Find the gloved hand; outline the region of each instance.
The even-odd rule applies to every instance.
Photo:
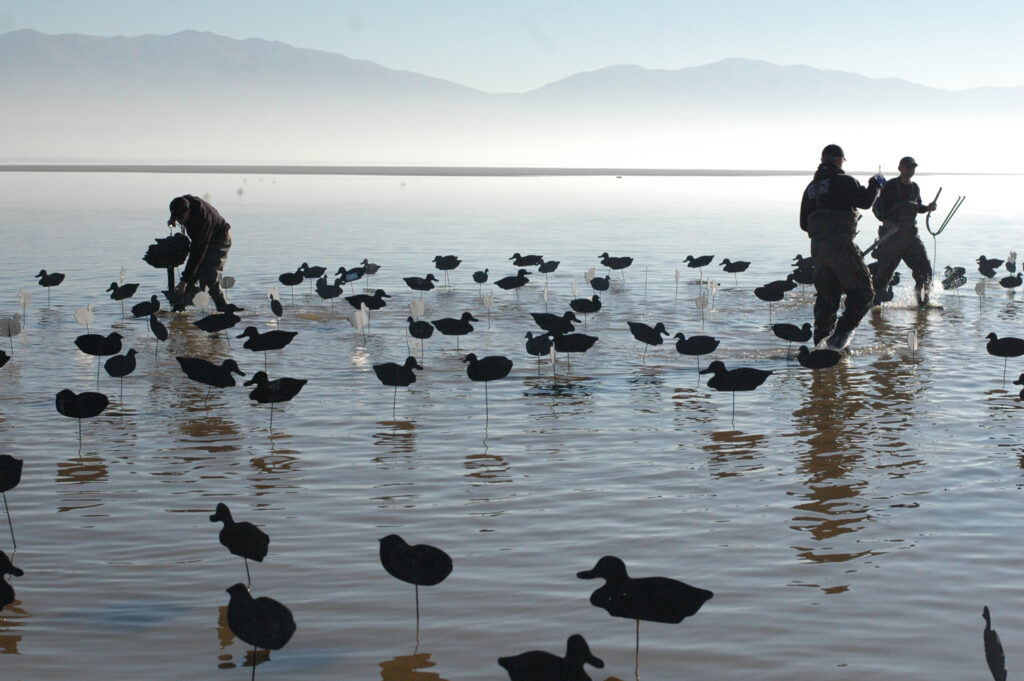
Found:
[[[877,190],[881,188],[884,184],[886,180],[881,174],[876,174],[871,177],[868,182],[868,188],[873,190]]]

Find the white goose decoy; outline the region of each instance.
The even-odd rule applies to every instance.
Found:
[[[16,313],[10,317],[0,318],[0,337],[9,337],[11,346],[11,354],[13,357],[13,336],[17,335],[22,331],[21,320],[21,314]]]
[[[80,308],[74,312],[74,319],[80,324],[86,327],[88,333],[90,325],[94,322],[95,317],[92,309],[94,304],[90,303],[86,307]]]

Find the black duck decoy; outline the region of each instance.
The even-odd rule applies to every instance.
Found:
[[[439,548],[427,544],[410,545],[398,534],[392,534],[379,539],[379,551],[380,561],[385,570],[394,577],[415,586],[416,610],[417,624],[419,620],[418,586],[432,586],[440,583],[451,573],[453,566],[450,556]]]
[[[420,370],[424,369],[413,356],[408,356],[403,365],[392,362],[373,365],[373,369],[377,377],[383,385],[394,387],[393,406],[393,420],[394,417],[397,399],[397,387],[408,387],[417,380],[414,369]]]
[[[474,353],[469,353],[462,362],[468,363],[467,370],[467,375],[472,381],[485,383],[485,423],[489,423],[489,414],[487,385],[491,381],[507,377],[514,363],[506,356],[487,356],[479,359]]]
[[[677,339],[675,347],[678,353],[684,355],[697,357],[698,373],[700,370],[700,362],[699,357],[712,352],[719,346],[720,341],[714,337],[703,335],[698,335],[687,338],[683,333],[679,332],[673,337]]]
[[[708,368],[699,373],[704,374],[714,374],[707,382],[708,386],[719,391],[726,391],[732,393],[732,417],[734,421],[735,407],[735,391],[752,391],[762,384],[773,372],[769,370],[762,370],[754,368],[744,367],[728,370],[722,361],[716,360],[711,363]]]
[[[966,268],[962,267],[957,267],[945,266],[942,281],[942,286],[944,290],[955,290],[961,287],[967,283]]]
[[[433,334],[435,327],[429,322],[422,320],[416,320],[410,316],[406,320],[408,324],[408,332],[411,337],[421,340],[429,339]]]
[[[1024,373],[1021,373],[1017,380],[1013,381],[1013,385],[1019,385],[1024,386],[1024,379]],[[1022,389],[1019,395],[1020,399],[1024,401],[1024,387]]]
[[[261,404],[271,404],[270,426],[272,429],[274,404],[290,401],[300,392],[308,380],[288,377],[280,377],[271,381],[265,371],[258,371],[250,379],[243,383],[243,386],[256,385],[249,393],[249,398]]]
[[[227,303],[222,312],[210,314],[191,323],[195,326],[208,333],[213,333],[224,331],[236,325],[242,319],[235,313],[245,310],[231,303]]]
[[[122,301],[131,298],[137,291],[139,284],[137,283],[127,283],[119,286],[117,282],[112,282],[106,291],[111,293],[110,298],[116,301]]]
[[[307,262],[303,262],[297,270],[302,274],[304,279],[317,279],[320,277],[325,275],[326,271],[326,267],[322,266],[310,266]]]
[[[725,257],[719,264],[723,267],[723,271],[727,273],[734,273],[734,283],[738,285],[737,273],[743,272],[747,270],[750,264],[750,261],[732,261]]]
[[[6,365],[10,359],[10,355],[9,355],[4,351],[0,349],[0,368]]]
[[[291,302],[294,303],[294,287],[304,282],[305,280],[305,275],[301,266],[293,272],[286,272],[279,275],[278,280],[281,284],[288,287],[291,291]]]
[[[143,257],[144,262],[157,269],[172,269],[181,265],[186,261],[191,243],[186,235],[179,232],[168,237],[155,239],[155,243],[148,246],[146,253]]]
[[[496,286],[504,290],[515,290],[518,298],[518,288],[526,285],[529,281],[528,277],[531,273],[521,268],[516,275],[504,277],[494,282]]]
[[[77,347],[84,353],[98,357],[103,356],[114,355],[120,352],[122,345],[123,336],[116,332],[113,332],[105,336],[98,334],[84,334],[77,337],[74,342]]]
[[[552,260],[546,260],[539,264],[537,268],[539,273],[546,274],[555,272],[560,264],[560,261]]]
[[[438,281],[433,275],[428,273],[425,277],[404,277],[403,280],[410,289],[417,291],[424,292],[432,290],[435,287],[434,282]]]
[[[551,336],[547,334],[543,334],[538,336],[534,336],[532,331],[526,333],[525,338],[527,339],[525,345],[526,352],[530,355],[540,358],[549,356],[553,346],[553,342]]]
[[[377,274],[380,268],[379,264],[369,262],[368,259],[363,259],[360,263],[363,267],[367,276],[371,276]]]
[[[326,275],[325,275],[316,280],[315,291],[320,298],[326,300],[332,300],[332,310],[333,308],[333,299],[340,297],[343,291],[339,278],[335,280],[334,284],[328,284]]]
[[[268,597],[253,598],[244,584],[236,583],[226,591],[231,596],[227,609],[227,622],[232,633],[244,642],[254,647],[253,664],[253,676],[255,675],[256,651],[260,649],[278,650],[286,645],[296,630],[296,625],[291,611],[281,603]]]
[[[362,278],[366,275],[366,269],[362,267],[357,267],[348,269],[341,265],[335,274],[337,283],[347,284],[358,280]]]
[[[169,336],[166,326],[158,320],[155,315],[150,315],[149,321],[150,329],[158,341],[166,341]]]
[[[1011,289],[1021,286],[1024,281],[1024,277],[1021,272],[1015,275],[1002,277],[999,281],[1000,285],[1004,288]]]
[[[111,357],[104,362],[104,367],[109,376],[121,379],[123,389],[123,377],[129,375],[135,371],[136,367],[136,357],[137,352],[134,348],[130,348],[124,355],[115,355]]]
[[[813,334],[811,326],[808,322],[799,327],[793,324],[785,323],[776,323],[771,325],[774,335],[782,340],[786,340],[789,345],[787,347],[787,362],[789,357],[792,342],[802,343],[806,343],[810,341]]]
[[[682,261],[685,262],[689,268],[697,268],[699,271],[702,279],[702,268],[711,263],[714,257],[713,255],[705,255],[696,257],[689,255]]]
[[[991,626],[991,619],[988,607],[984,605],[982,614],[986,623],[983,632],[983,641],[986,660],[988,666],[993,677],[994,681],[1006,681],[1007,675],[1007,671],[1005,667],[1005,658],[1001,642],[997,633]]]
[[[4,551],[0,550],[0,610],[2,610],[15,601],[15,593],[13,588],[7,580],[5,576],[9,574],[16,577],[20,577],[24,575],[23,571],[12,564],[12,562]]]
[[[136,318],[146,317],[159,311],[160,307],[160,303],[158,298],[156,295],[152,295],[150,300],[141,302],[134,305],[131,308],[132,315]]]
[[[603,669],[604,662],[592,654],[586,641],[581,634],[572,634],[567,641],[566,655],[562,657],[543,651],[529,651],[514,656],[497,658],[498,664],[508,672],[511,681],[590,681],[591,677],[583,669],[584,663]]]
[[[469,323],[480,321],[467,311],[463,313],[459,319],[449,318],[444,318],[430,322],[441,334],[449,336],[456,336],[458,350],[458,337],[471,333],[474,327]]]
[[[358,311],[364,303],[369,310],[377,310],[386,306],[386,301],[383,299],[392,297],[382,289],[378,289],[372,295],[362,294],[345,297],[345,300]]]
[[[839,362],[842,355],[839,351],[829,348],[811,350],[805,345],[801,345],[798,351],[797,359],[800,365],[806,368],[814,370],[816,383],[819,379],[820,370],[836,366]]]
[[[486,283],[488,279],[488,267],[483,270],[477,271],[472,274],[473,282],[480,284]]]
[[[298,332],[276,330],[260,333],[256,327],[252,326],[248,326],[237,338],[247,338],[243,347],[252,351],[265,351],[283,349],[294,339]]]
[[[593,314],[600,310],[602,306],[601,297],[595,294],[590,298],[578,298],[570,300],[569,304],[571,309],[576,312],[584,314]]]
[[[1005,384],[1005,374],[1008,358],[1015,358],[1024,355],[1024,340],[1014,337],[1009,337],[999,338],[993,331],[985,336],[988,340],[986,347],[987,352],[991,355],[1004,358],[1004,365],[1003,380]]]
[[[531,313],[531,315],[537,325],[545,331],[554,334],[563,334],[572,332],[576,329],[572,323],[580,321],[572,311],[567,311],[562,315],[557,315],[549,313]]]
[[[23,460],[6,454],[0,454],[0,492],[3,496],[5,508],[11,534],[13,547],[16,551],[17,546],[13,529],[13,525],[6,497],[6,492],[11,490],[19,484],[21,479],[23,466]]]
[[[208,403],[209,394],[213,387],[226,388],[236,385],[233,374],[245,376],[234,360],[230,358],[223,360],[221,364],[217,365],[207,360],[201,358],[180,356],[176,358],[183,371],[190,379],[208,386],[206,399]]]
[[[612,270],[622,270],[630,266],[633,262],[633,258],[628,256],[620,256],[616,257],[610,256],[606,251],[599,256],[602,265]]]
[[[62,283],[65,277],[65,273],[49,273],[45,270],[41,270],[34,278],[38,278],[40,281],[38,282],[40,286],[47,288],[58,286]]]
[[[229,509],[224,503],[218,503],[214,513],[208,517],[211,522],[223,521],[223,526],[219,533],[219,541],[231,554],[242,557],[245,562],[247,577],[247,589],[251,582],[251,578],[247,560],[251,559],[257,562],[262,562],[268,552],[269,544],[269,536],[253,524],[247,521],[235,522]]]
[[[1004,261],[1001,259],[987,258],[982,254],[976,261],[979,267],[979,272],[987,278],[992,278],[996,276],[996,268],[1002,265]]]
[[[662,336],[668,336],[669,334],[662,322],[658,322],[654,327],[641,322],[627,322],[629,328],[631,333],[635,339],[644,343],[643,361],[645,361],[646,350],[649,345],[661,345],[664,340]]]
[[[552,340],[556,352],[569,353],[585,353],[598,341],[598,337],[581,333],[572,333],[568,334],[558,334],[553,336]],[[571,361],[567,359],[567,363],[571,371]]]
[[[606,583],[593,592],[590,598],[591,604],[606,610],[613,616],[631,619],[667,623],[678,623],[687,617],[695,614],[706,601],[712,598],[713,592],[665,577],[629,578],[624,561],[614,556],[603,556],[592,569],[576,573],[579,579],[604,578]]]
[[[596,291],[607,291],[610,287],[610,275],[606,275],[603,277],[592,277],[588,282],[592,289]]]
[[[450,287],[449,272],[457,268],[462,262],[459,258],[454,255],[447,255],[443,256],[439,255],[434,257],[433,261],[437,270],[445,271],[445,278],[446,286]]]
[[[109,404],[109,399],[106,395],[96,392],[85,392],[77,394],[69,389],[64,389],[56,394],[55,402],[58,413],[64,416],[77,419],[79,427],[79,443],[81,448],[81,423],[82,419],[95,417],[104,411]]]
[[[543,256],[534,254],[522,256],[518,252],[513,254],[513,256],[509,258],[517,268],[536,267],[540,265],[543,261]]]

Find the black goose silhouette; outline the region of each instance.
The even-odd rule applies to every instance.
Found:
[[[398,534],[392,534],[379,539],[379,551],[380,561],[385,570],[394,577],[415,586],[417,629],[419,620],[418,586],[434,586],[442,581],[451,573],[453,565],[450,556],[439,548],[427,544],[410,545]]]
[[[707,382],[708,386],[719,391],[732,392],[732,415],[734,421],[735,407],[735,391],[752,391],[762,384],[773,371],[746,367],[728,370],[722,361],[716,360],[710,364],[708,368],[699,373],[704,374],[714,374]]]
[[[546,332],[553,334],[563,334],[573,332],[575,328],[572,323],[580,321],[572,311],[567,311],[561,316],[549,313],[531,313],[531,315],[537,325]]]
[[[106,356],[115,355],[121,351],[123,336],[116,332],[113,332],[105,336],[98,334],[84,334],[77,337],[74,342],[77,347],[83,352],[97,357],[97,388],[99,384],[100,357]]]
[[[550,356],[551,349],[553,348],[553,342],[551,336],[547,334],[543,334],[535,337],[531,331],[526,333],[526,341],[525,346],[526,352],[530,355],[538,357],[538,360],[542,358]],[[540,360],[538,362],[538,372],[539,374]]]
[[[979,272],[987,278],[992,278],[996,276],[996,268],[1002,265],[1004,261],[1000,259],[991,258],[981,255],[976,261],[979,267]]]
[[[483,270],[477,271],[472,274],[473,282],[480,284],[486,283],[488,279],[488,267]]]
[[[183,371],[190,379],[208,386],[205,402],[208,407],[208,398],[213,387],[222,388],[232,387],[236,385],[233,374],[245,376],[234,360],[230,358],[223,360],[221,364],[217,365],[207,360],[201,358],[180,356],[176,358]]]
[[[518,252],[513,254],[513,256],[509,258],[517,268],[536,267],[543,263],[543,256],[539,255],[530,255],[522,256]]]
[[[659,322],[653,327],[641,322],[627,322],[631,333],[635,339],[644,343],[644,350],[642,360],[645,363],[646,350],[649,345],[660,345],[664,342],[662,336],[667,336],[669,335],[663,323]]]
[[[592,289],[596,291],[607,291],[610,287],[610,275],[606,275],[603,277],[592,277],[588,282]]]
[[[417,378],[413,370],[415,369],[422,370],[423,368],[412,356],[408,356],[403,365],[392,362],[373,365],[373,369],[377,377],[384,386],[394,386],[393,407],[393,420],[394,418],[397,399],[397,387],[406,387],[415,382]]]
[[[696,257],[689,255],[682,261],[685,262],[689,268],[697,268],[702,279],[702,268],[710,264],[715,256],[711,255],[705,255]]]
[[[218,503],[214,514],[208,517],[211,522],[224,522],[219,534],[219,541],[231,554],[242,557],[245,562],[247,577],[247,589],[251,584],[251,578],[247,560],[251,559],[261,563],[267,554],[269,545],[269,536],[253,524],[249,522],[235,522],[227,505],[223,503]]]
[[[681,332],[675,334],[676,342],[676,349],[679,354],[697,357],[697,368],[700,373],[700,356],[709,354],[715,350],[720,344],[719,340],[711,336],[701,335],[692,336],[688,338]]]
[[[751,263],[748,261],[732,261],[725,257],[719,264],[723,267],[723,271],[727,273],[734,273],[734,282],[738,283],[737,273],[746,271]]]
[[[1006,276],[1000,279],[1000,284],[1003,288],[1012,289],[1022,285],[1024,282],[1024,277],[1020,272],[1012,276]]]
[[[15,601],[15,593],[13,588],[7,580],[5,576],[9,574],[16,577],[20,577],[24,574],[22,570],[13,565],[11,561],[5,552],[0,549],[0,610],[2,610]]]
[[[546,260],[539,264],[538,268],[538,272],[546,275],[547,274],[555,272],[560,264],[560,261],[552,260]]]
[[[467,370],[467,375],[472,381],[485,383],[485,423],[489,420],[488,397],[487,386],[490,381],[497,380],[508,376],[514,363],[506,356],[487,356],[479,359],[474,353],[469,353],[462,362],[468,363]]]
[[[244,348],[256,352],[264,352],[265,370],[267,365],[266,352],[273,350],[279,350],[284,348],[294,339],[298,332],[276,330],[260,333],[256,327],[249,326],[236,338],[247,338],[243,345]]]
[[[422,320],[416,320],[410,316],[406,320],[408,325],[407,328],[409,335],[421,341],[428,339],[433,335],[434,327],[428,321]],[[421,342],[421,361],[423,354],[423,346]]]
[[[584,314],[593,314],[600,310],[602,306],[601,297],[595,294],[590,298],[578,298],[570,300],[569,305],[572,310]]]
[[[1005,667],[1005,658],[1001,642],[997,633],[991,626],[991,619],[988,607],[984,605],[982,615],[986,623],[983,632],[983,641],[986,660],[988,666],[993,677],[994,681],[1006,681],[1007,675],[1007,671]]]
[[[23,460],[14,457],[6,454],[0,454],[0,492],[3,495],[5,508],[11,534],[13,547],[16,551],[17,546],[13,529],[13,525],[6,497],[6,492],[14,488],[20,483],[23,465]]]
[[[787,360],[788,362],[791,346],[793,342],[802,343],[806,343],[811,340],[813,332],[810,323],[805,323],[799,327],[793,324],[785,323],[778,323],[770,325],[775,336],[788,342],[787,351]]]
[[[305,275],[301,266],[293,272],[286,272],[279,275],[278,280],[281,284],[290,288],[291,292],[291,302],[294,303],[294,287],[304,282],[305,280]]]
[[[268,597],[253,598],[244,584],[236,583],[226,591],[231,596],[227,609],[227,621],[230,629],[240,640],[254,647],[252,677],[255,678],[256,653],[259,649],[278,650],[286,645],[296,630],[296,625],[291,611],[281,603]]]
[[[1024,340],[1014,337],[999,338],[994,332],[987,334],[986,338],[989,339],[986,345],[986,349],[988,353],[995,356],[1004,358],[1004,364],[1003,381],[1005,384],[1005,375],[1008,358],[1015,358],[1024,355]]]
[[[345,300],[358,311],[364,303],[369,310],[377,310],[386,306],[386,301],[383,299],[392,297],[382,289],[378,289],[371,295],[361,294],[345,297]]]
[[[433,259],[436,269],[440,270],[445,272],[445,280],[446,286],[450,288],[449,272],[457,268],[462,262],[459,258],[454,255],[444,255],[446,256],[437,255]]]
[[[326,275],[325,275],[316,280],[315,291],[320,298],[326,300],[331,300],[333,310],[333,300],[341,296],[343,289],[340,283],[340,279],[336,279],[334,284],[328,284]]]
[[[458,338],[463,335],[466,335],[472,332],[474,327],[469,323],[480,321],[467,311],[463,313],[459,319],[447,318],[432,321],[431,323],[442,335],[456,336],[457,340],[457,351],[458,349]]]
[[[40,272],[34,277],[39,279],[39,285],[47,289],[48,299],[48,307],[50,303],[50,294],[49,289],[56,286],[59,286],[65,278],[65,274],[56,272],[47,274],[46,270],[40,270]]]
[[[64,416],[78,420],[79,442],[81,448],[81,423],[82,419],[95,417],[104,411],[109,404],[109,399],[106,395],[96,392],[85,392],[77,394],[69,389],[64,389],[56,394],[55,402],[58,413]]]
[[[573,333],[569,334],[558,334],[553,337],[553,342],[556,352],[569,353],[585,353],[599,340],[598,337],[581,333]],[[571,371],[571,362],[569,366]]]
[[[358,280],[364,277],[366,273],[366,268],[358,267],[348,269],[341,265],[335,274],[337,283],[347,284]]]
[[[410,289],[417,291],[424,292],[432,290],[435,287],[434,282],[438,281],[433,275],[428,273],[425,277],[404,277],[403,280]]]
[[[801,345],[798,351],[798,361],[801,366],[814,370],[816,382],[819,380],[819,374],[821,369],[830,368],[836,366],[839,362],[842,356],[840,352],[830,348],[818,349],[812,351],[805,345]]]
[[[607,611],[612,616],[636,620],[636,654],[639,655],[639,624],[641,620],[665,623],[679,623],[684,619],[697,613],[703,604],[714,596],[712,592],[674,579],[663,577],[629,578],[624,561],[614,556],[603,556],[591,570],[576,573],[580,579],[604,578],[605,583],[591,594],[590,603]]]
[[[123,301],[132,297],[137,291],[139,283],[128,283],[120,286],[116,281],[111,283],[106,291],[111,293],[110,299],[122,302],[122,318],[124,314],[123,309]]]
[[[243,386],[256,385],[249,394],[250,399],[262,404],[271,404],[270,428],[272,429],[274,408],[274,404],[290,401],[297,395],[308,381],[304,379],[299,379],[288,377],[280,377],[271,381],[265,371],[258,371],[250,379],[243,383]]]
[[[516,275],[504,277],[494,282],[496,286],[504,290],[515,290],[518,299],[518,289],[526,285],[529,281],[527,275],[532,274],[524,269],[520,269]]]
[[[212,314],[191,323],[195,326],[208,333],[213,333],[224,331],[236,325],[242,319],[235,313],[245,309],[236,306],[231,303],[227,303],[222,312]]]
[[[104,367],[107,373],[112,377],[119,378],[121,386],[122,401],[123,399],[123,377],[129,375],[135,371],[136,367],[136,357],[137,352],[134,348],[130,348],[124,355],[116,355],[111,357],[104,362]]]
[[[150,300],[141,302],[134,305],[131,308],[132,315],[136,318],[146,317],[159,311],[160,307],[160,303],[158,298],[156,295],[152,295]]]
[[[612,270],[623,270],[628,267],[633,263],[633,258],[628,256],[622,256],[616,257],[610,256],[606,251],[599,256],[602,265]]]
[[[508,672],[511,681],[590,681],[591,677],[583,669],[584,663],[603,669],[604,662],[592,654],[586,641],[581,634],[572,634],[567,641],[566,654],[563,658],[544,651],[528,651],[514,656],[497,658],[498,664]]]

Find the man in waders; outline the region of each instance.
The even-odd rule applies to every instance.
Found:
[[[884,185],[878,199],[881,203],[880,216],[883,222],[879,229],[879,236],[895,232],[879,244],[876,255],[878,263],[873,280],[876,295],[875,304],[879,304],[877,293],[886,289],[893,274],[901,259],[911,268],[915,284],[915,293],[919,307],[927,307],[932,274],[925,247],[919,237],[916,222],[916,214],[934,211],[936,207],[935,201],[926,206],[922,205],[919,186],[911,180],[915,173],[917,164],[914,158],[908,156],[901,159],[898,166],[899,178]]]
[[[170,213],[169,226],[175,223],[182,225],[191,242],[187,261],[178,284],[173,291],[179,299],[189,292],[196,292],[195,282],[206,288],[218,311],[223,311],[227,301],[220,280],[231,244],[230,226],[213,206],[201,198],[190,195],[175,197],[169,205]]]
[[[820,164],[812,180],[803,193],[800,212],[800,226],[811,238],[811,255],[815,265],[814,283],[816,291],[814,310],[814,345],[828,337],[827,347],[841,351],[848,344],[856,327],[871,307],[874,296],[870,274],[854,241],[859,211],[870,207],[882,182],[879,176],[873,176],[866,187],[862,187],[857,180],[843,172],[844,152],[838,145],[830,144],[823,149]],[[836,316],[843,293],[846,297],[844,312],[837,322]]]

